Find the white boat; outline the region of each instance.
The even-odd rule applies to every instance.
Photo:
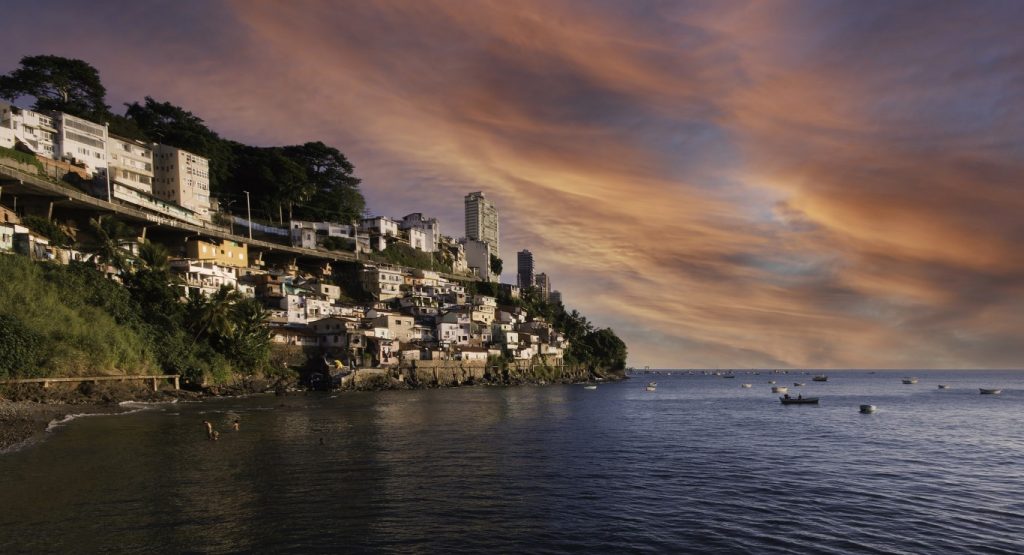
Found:
[[[597,385],[595,384],[587,384],[582,388],[589,390],[593,390],[597,389]]]
[[[980,393],[982,394],[995,395],[1001,394],[1002,390],[1000,389],[992,389],[980,388]]]
[[[656,391],[656,386],[657,386],[656,382],[649,382],[646,386],[646,391]]]
[[[796,387],[800,387],[804,386],[804,383],[800,382],[794,382],[794,386]]]
[[[769,380],[768,383],[773,385],[777,383],[776,382],[775,380]]]
[[[902,381],[903,384],[916,384],[918,383],[918,379],[913,377],[909,377],[907,378],[903,378]]]
[[[864,405],[860,405],[860,413],[868,414],[876,412],[877,409],[876,406],[868,404],[862,404]]]
[[[745,384],[741,384],[741,388],[751,388],[752,386],[752,384],[748,383],[743,383]]]
[[[772,387],[772,392],[775,393],[787,393],[788,391],[788,387],[784,386],[776,386]]]
[[[947,389],[950,387],[946,384],[938,384],[938,389]]]

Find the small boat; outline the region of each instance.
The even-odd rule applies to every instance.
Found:
[[[860,413],[867,414],[875,413],[877,409],[876,406],[868,404],[860,405]]]
[[[820,399],[816,397],[800,398],[794,398],[780,397],[780,401],[783,405],[800,404],[818,404]]]
[[[911,377],[907,377],[909,378],[903,378],[902,381],[903,384],[917,384],[919,379]]]
[[[938,384],[938,389],[947,389],[950,387],[946,384]]]
[[[587,384],[583,386],[584,389],[589,390],[595,390],[597,389],[597,385],[595,384]]]
[[[794,386],[797,387],[801,387],[805,385],[804,383],[800,382],[794,382]]]
[[[768,383],[773,385],[777,383],[776,382],[775,380],[769,380]]]
[[[646,386],[646,391],[656,391],[656,386],[657,386],[656,382],[649,382]]]
[[[735,378],[735,375],[731,374],[726,374],[721,377],[725,378]]]
[[[812,377],[812,380],[816,382],[825,382],[829,379],[827,375],[817,375]]]
[[[741,388],[751,388],[752,386],[752,384],[748,383],[743,383],[742,385],[741,383]]]
[[[772,389],[772,393],[787,393],[788,391],[788,387],[782,386],[773,386]]]
[[[1001,394],[1002,390],[1000,389],[992,389],[980,388],[980,393],[982,394],[995,395]]]

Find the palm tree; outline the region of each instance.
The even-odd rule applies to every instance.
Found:
[[[94,236],[94,241],[84,248],[93,254],[88,258],[95,263],[102,263],[113,267],[122,273],[129,265],[130,256],[121,246],[122,242],[132,237],[133,233],[129,227],[122,222],[110,216],[99,216],[99,217],[88,220]]]
[[[220,289],[208,297],[204,297],[201,293],[192,292],[188,300],[188,310],[193,319],[194,325],[198,329],[193,339],[193,345],[200,336],[205,334],[220,337],[229,337],[235,329],[234,314],[234,307],[243,297],[238,291],[224,284]]]
[[[146,240],[140,245],[138,259],[142,266],[149,269],[160,272],[166,272],[170,270],[170,255],[168,250],[164,245]]]

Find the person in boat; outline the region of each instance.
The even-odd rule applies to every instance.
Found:
[[[801,400],[802,398],[802,394],[798,394],[798,398],[796,399]]]
[[[785,395],[784,393],[784,398],[788,400],[789,398],[790,400],[790,396],[787,392]]]

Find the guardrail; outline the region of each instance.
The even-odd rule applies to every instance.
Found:
[[[101,381],[152,380],[153,391],[159,391],[159,380],[173,380],[175,391],[180,389],[180,375],[118,375],[113,376],[69,377],[33,378],[0,380],[0,385],[21,384],[39,383],[43,385],[43,388],[47,388],[53,383],[79,383],[88,382],[97,383]]]

